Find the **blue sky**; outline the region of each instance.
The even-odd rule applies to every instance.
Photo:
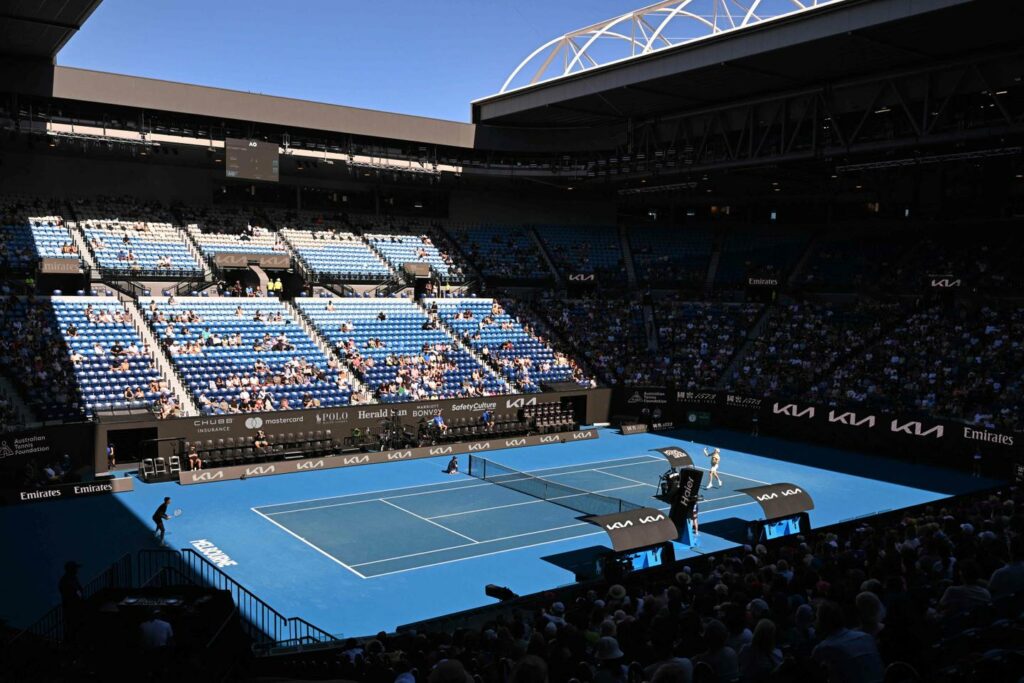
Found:
[[[104,0],[82,29],[57,56],[58,64],[454,120],[469,120],[470,100],[495,93],[520,60],[546,41],[568,31],[633,10],[647,3],[642,0],[393,0]]]

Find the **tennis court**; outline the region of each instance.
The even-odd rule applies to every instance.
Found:
[[[460,475],[448,482],[285,503],[251,508],[257,514],[359,577],[367,579],[585,536],[604,536],[604,532],[581,518],[581,513],[557,503],[577,505],[572,493],[555,490],[548,501],[489,481]],[[627,458],[531,470],[532,474],[562,485],[648,507],[669,508],[655,497],[659,475],[668,468],[664,457],[641,455]],[[702,518],[715,512],[754,504],[734,489],[765,482],[722,472],[723,487],[707,491],[701,510]]]

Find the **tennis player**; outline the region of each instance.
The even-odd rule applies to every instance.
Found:
[[[171,500],[171,497],[165,497],[162,504],[159,506],[153,514],[152,518],[156,526],[155,533],[159,535],[159,538],[162,544],[165,534],[164,520],[170,520],[170,517],[167,513],[167,509]]]
[[[720,488],[724,485],[718,472],[718,468],[721,460],[720,449],[716,447],[709,452],[706,446],[703,450],[705,456],[711,459],[711,467],[709,471],[709,480],[706,488],[711,489],[715,480],[717,480]]]
[[[691,514],[691,519],[693,534],[693,541],[695,544],[699,536],[698,521],[698,506],[699,504],[697,500],[695,500]]]

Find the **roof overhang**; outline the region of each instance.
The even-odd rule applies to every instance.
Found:
[[[52,61],[55,55],[80,28],[98,6],[102,0],[6,0],[0,8],[0,55],[5,56]]]
[[[682,44],[474,101],[473,122],[499,126],[550,128],[589,127],[679,112],[778,91],[802,87],[874,71],[927,62],[1007,40],[1019,40],[1019,28],[1011,21],[1000,22],[992,13],[994,3],[983,0],[929,0],[923,3],[904,0],[846,0],[724,34]]]

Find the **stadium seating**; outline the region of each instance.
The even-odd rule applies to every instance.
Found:
[[[670,297],[658,301],[655,311],[658,339],[658,352],[654,356],[651,378],[653,385],[673,380],[679,388],[697,389],[714,387],[745,340],[748,333],[763,310],[761,304],[735,304],[680,301]]]
[[[168,223],[125,221],[114,219],[89,219],[79,222],[97,265],[105,272],[115,276],[178,277],[201,277],[204,272],[202,266],[189,248],[186,237],[179,229]]]
[[[617,228],[606,226],[569,226],[567,227],[544,227],[537,230],[547,248],[549,254],[559,271],[565,276],[577,274],[602,274],[608,277],[619,277],[625,274],[620,238]]]
[[[224,298],[182,297],[169,304],[167,298],[140,297],[139,303],[156,335],[161,342],[203,414],[214,414],[284,408],[282,401],[287,398],[287,408],[342,406],[349,404],[353,387],[344,368],[332,368],[330,360],[311,337],[304,331],[285,304],[273,298]],[[256,382],[247,387],[231,386],[235,377]],[[287,339],[287,344],[275,351],[272,345],[282,333]],[[197,322],[174,321],[175,316],[198,316]],[[257,351],[256,344],[268,335],[270,340]],[[266,393],[269,403],[258,403],[262,391]],[[167,322],[156,319],[156,315],[163,315]],[[265,364],[265,369],[256,368],[258,363]],[[258,311],[263,320],[255,320]],[[167,335],[168,330],[173,331],[173,338]],[[243,388],[250,394],[247,401]],[[238,341],[230,344],[232,336]]]
[[[489,395],[509,392],[509,387],[463,348],[442,329],[428,329],[430,320],[426,312],[414,302],[402,299],[306,299],[295,300],[299,309],[333,345],[347,355],[367,386],[376,393],[380,401],[389,403],[427,398],[455,398],[474,395]],[[431,362],[420,357],[427,355],[425,348],[443,344],[445,350],[437,355],[449,364],[443,369],[441,381],[433,388],[418,380],[396,386],[402,360],[411,361],[419,374],[432,368]],[[378,348],[370,347],[377,339],[382,343]],[[352,328],[341,331],[343,323]]]
[[[781,280],[788,274],[799,259],[809,238],[809,231],[775,226],[732,227],[726,236],[715,279],[717,284],[724,286],[745,286],[748,277],[772,277]]]
[[[32,270],[40,258],[78,258],[77,248],[65,225],[60,203],[53,200],[13,196],[0,196],[0,267],[17,272]],[[71,253],[64,253],[66,249]]]
[[[384,261],[358,236],[350,232],[330,231],[325,230],[312,232],[287,228],[282,228],[281,233],[291,246],[297,256],[309,272],[317,276],[355,282],[372,282],[385,280],[391,277],[392,271]]]
[[[706,277],[714,240],[714,232],[710,227],[697,226],[673,228],[633,228],[628,231],[631,252],[639,281],[653,284],[662,283],[676,283],[694,287],[702,286]]]
[[[843,229],[821,236],[812,247],[812,251],[797,280],[804,289],[815,291],[861,291],[895,285],[895,278],[901,256],[921,237],[916,233],[895,230],[881,231],[870,231],[851,229]]]
[[[516,387],[525,392],[538,392],[542,383],[571,381],[575,380],[573,369],[566,357],[553,351],[547,343],[509,314],[494,299],[428,299],[423,302],[432,309],[436,306],[439,316],[466,343],[491,360]],[[471,317],[466,317],[466,313],[472,313]]]
[[[98,412],[146,408],[161,396],[159,385],[162,379],[146,346],[120,301],[113,297],[98,297],[82,296],[74,297],[54,296],[51,300],[56,324],[62,334],[73,364],[79,385],[82,404],[86,417]],[[124,395],[128,388],[143,395],[129,399]],[[127,363],[127,370],[114,369],[119,359]],[[121,348],[117,355],[110,350]],[[69,334],[72,326],[77,334]]]
[[[450,235],[461,243],[473,263],[486,277],[497,278],[540,280],[551,278],[552,274],[546,265],[536,243],[526,228],[514,226],[478,226],[473,228],[459,227],[449,227],[448,231]]]
[[[251,234],[233,234],[207,233],[201,232],[197,226],[189,226],[187,230],[205,258],[209,259],[218,254],[270,254],[287,253],[287,248],[276,234],[265,228],[256,227],[251,230]]]
[[[376,233],[364,235],[369,244],[380,253],[387,262],[396,270],[400,270],[405,263],[427,263],[438,278],[446,282],[461,282],[464,274],[454,263],[450,255],[439,250],[430,235],[420,234],[415,235],[395,233],[384,234]]]

